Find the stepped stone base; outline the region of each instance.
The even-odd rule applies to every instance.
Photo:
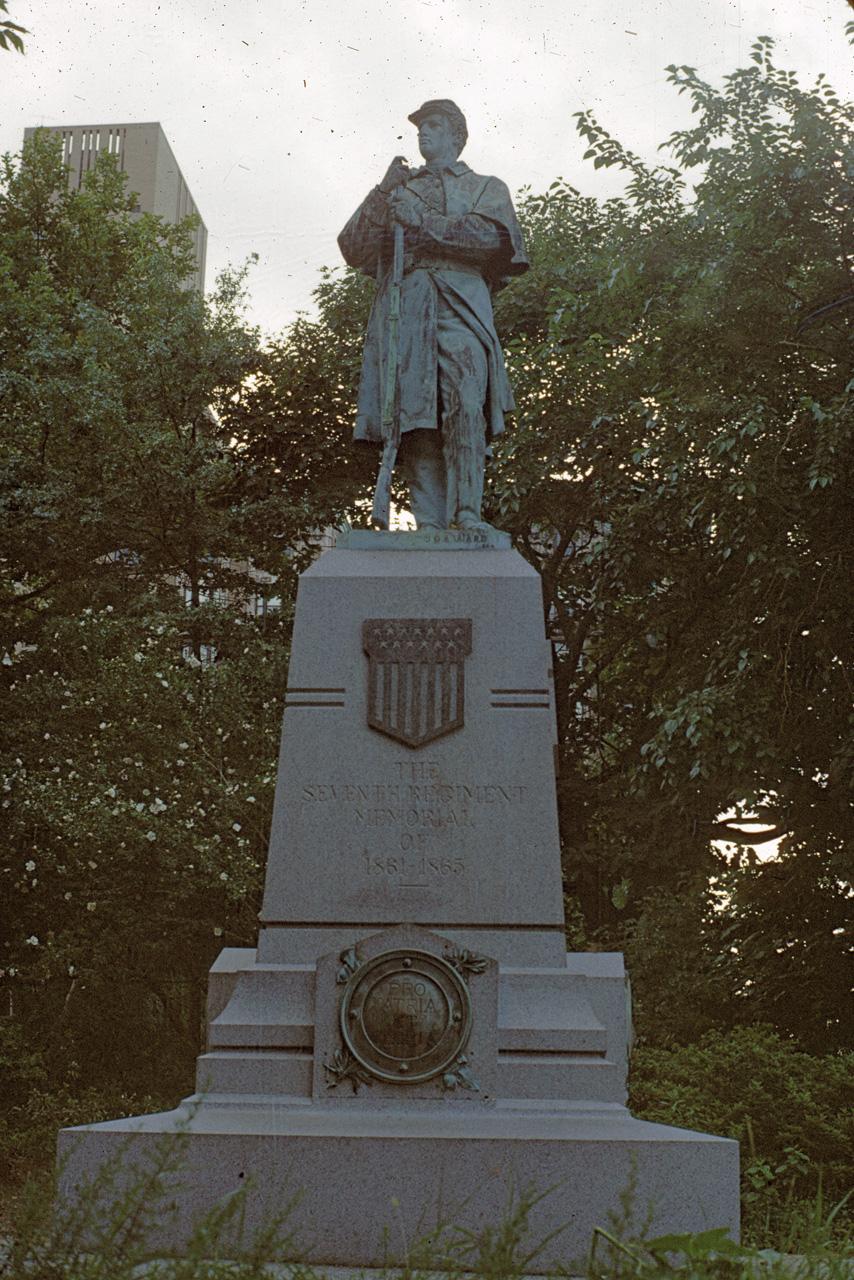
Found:
[[[123,1178],[169,1135],[184,1135],[186,1164],[175,1191],[176,1218],[164,1220],[152,1245],[180,1247],[197,1216],[251,1180],[246,1207],[250,1233],[298,1196],[292,1215],[300,1255],[317,1264],[367,1267],[405,1261],[407,1245],[445,1221],[473,1232],[498,1225],[516,1193],[545,1193],[530,1215],[532,1242],[559,1231],[529,1270],[576,1263],[632,1187],[635,1229],[647,1222],[653,1234],[724,1227],[738,1233],[738,1145],[728,1140],[634,1120],[625,1108],[628,1026],[627,978],[618,954],[565,954],[554,766],[555,725],[551,660],[543,629],[541,584],[535,572],[499,538],[360,534],[320,559],[300,580],[259,948],[224,950],[210,974],[207,1052],[198,1059],[197,1095],[173,1112],[62,1131],[63,1194],[69,1197],[111,1157],[120,1155]]]

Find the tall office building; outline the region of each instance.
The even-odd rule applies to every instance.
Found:
[[[128,175],[128,189],[139,193],[135,212],[159,215],[172,224],[191,214],[199,215],[197,208],[160,124],[150,123],[69,126],[48,126],[63,139],[63,159],[69,170],[69,186],[80,188],[85,173],[93,167],[101,154],[108,153],[117,156],[120,170]],[[201,219],[192,235],[197,267],[189,283],[200,292],[204,288],[207,230]],[[35,128],[26,128],[25,140],[33,135]]]

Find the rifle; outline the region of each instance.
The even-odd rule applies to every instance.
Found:
[[[390,518],[391,480],[400,441],[399,405],[396,412],[396,396],[399,355],[399,331],[400,295],[403,276],[404,228],[401,224],[395,222],[392,279],[390,288],[387,362],[381,428],[384,445],[372,505],[372,523],[381,530],[388,530]]]

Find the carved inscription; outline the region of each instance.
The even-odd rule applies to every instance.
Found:
[[[340,843],[335,853],[346,859],[354,871],[381,885],[393,884],[402,889],[423,889],[466,876],[471,854],[480,855],[478,832],[493,829],[496,818],[505,812],[509,818],[528,803],[529,787],[509,782],[448,782],[440,759],[414,760],[410,757],[394,762],[388,781],[317,780],[304,782],[298,793],[300,805],[319,814],[336,811],[331,825],[338,831]]]
[[[429,975],[398,972],[382,977],[370,990],[363,1003],[362,1012],[363,1027],[370,1041],[386,1055],[403,1058],[417,1058],[436,1046],[446,1031],[451,1017],[448,1002],[440,986]]]
[[[462,875],[465,870],[465,860],[461,857],[407,857],[403,855],[383,857],[372,856],[366,852],[363,855],[365,874],[389,878],[399,876],[402,882],[408,880],[412,882],[432,878]]]
[[[484,806],[511,807],[524,803],[528,787],[518,785],[478,784],[432,784],[422,785],[391,783],[349,784],[317,782],[303,785],[300,798],[304,804],[338,804],[348,808],[358,826],[397,826],[408,829],[442,829],[452,827],[475,827],[477,812]]]

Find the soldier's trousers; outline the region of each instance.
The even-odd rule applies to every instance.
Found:
[[[484,410],[488,387],[488,360],[482,344],[451,307],[440,298],[438,320],[438,370],[441,429],[407,431],[401,438],[399,462],[409,489],[410,506],[419,528],[467,527],[480,521],[486,446],[486,422]]]

